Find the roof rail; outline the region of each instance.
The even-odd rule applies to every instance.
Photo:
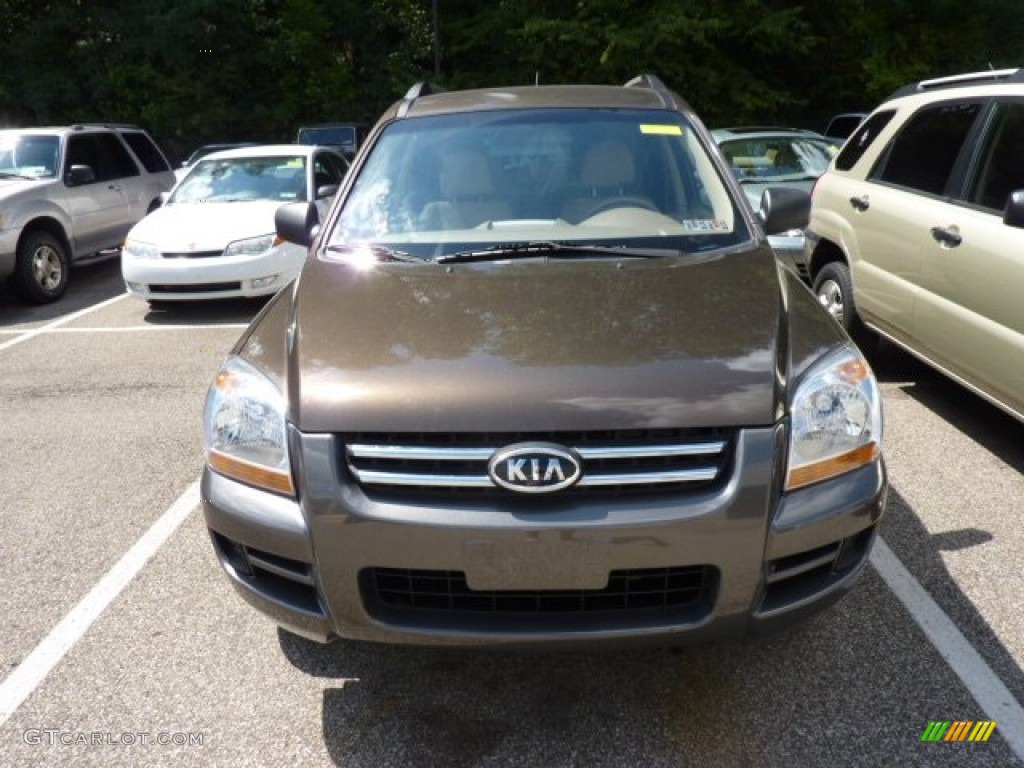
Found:
[[[888,99],[901,97],[928,91],[982,84],[1000,81],[1009,82],[1024,82],[1024,69],[1016,68],[989,70],[924,80],[904,86],[893,93]]]
[[[397,117],[402,119],[418,98],[432,94],[442,92],[446,90],[427,81],[420,81],[413,85],[406,93],[398,110]]]
[[[624,84],[624,87],[645,87],[654,90],[662,100],[664,106],[669,107],[675,106],[675,100],[669,90],[660,78],[650,73],[638,75]]]
[[[87,122],[85,123],[77,123],[70,126],[74,130],[80,130],[84,128],[93,128],[98,127],[116,129],[126,129],[141,130],[141,128],[135,124],[123,123],[97,122]]]

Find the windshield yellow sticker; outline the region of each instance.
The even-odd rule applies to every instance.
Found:
[[[682,127],[678,125],[666,125],[640,124],[641,133],[646,134],[675,135],[682,135]]]

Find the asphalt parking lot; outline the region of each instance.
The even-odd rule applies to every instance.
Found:
[[[872,358],[884,390],[891,494],[881,539],[859,589],[830,610],[783,636],[703,647],[563,653],[460,652],[341,643],[322,647],[280,632],[236,597],[216,563],[199,511],[202,403],[210,378],[260,303],[230,302],[157,311],[123,294],[118,264],[113,261],[77,270],[65,300],[39,309],[23,304],[0,285],[0,440],[5,454],[0,486],[0,766],[478,766],[1024,766],[1024,574],[1019,564],[1024,547],[1024,427],[886,344]],[[986,742],[922,742],[930,721],[996,721]]]

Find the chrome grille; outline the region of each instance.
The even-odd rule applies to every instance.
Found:
[[[637,492],[672,489],[703,489],[721,480],[731,455],[733,433],[721,430],[634,430],[611,432],[460,434],[358,434],[341,436],[345,443],[345,463],[353,478],[367,490],[383,490],[429,492],[512,493],[498,487],[488,475],[488,462],[496,451],[513,444],[534,441],[550,442],[573,449],[582,459],[582,477],[573,487],[555,494],[599,492]]]

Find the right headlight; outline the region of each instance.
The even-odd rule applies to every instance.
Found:
[[[790,405],[791,420],[786,490],[792,490],[846,473],[877,460],[880,454],[883,425],[880,394],[876,380],[867,362],[855,347],[844,346],[821,360],[811,367],[792,393]]]
[[[143,259],[161,259],[161,254],[160,249],[154,245],[136,240],[130,239],[125,241],[122,250],[122,255],[130,258]]]
[[[204,440],[208,466],[214,471],[263,489],[291,496],[296,495],[291,475],[287,443],[285,399],[273,382],[241,358],[232,355],[222,365],[207,395],[204,420]]]

